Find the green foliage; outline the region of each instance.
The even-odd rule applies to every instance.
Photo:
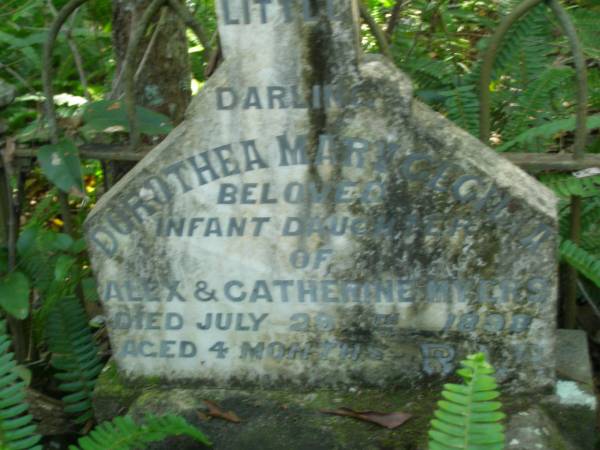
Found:
[[[458,125],[472,134],[477,136],[479,124],[479,103],[475,87],[474,85],[463,86],[457,87],[449,91],[444,91],[440,93],[446,98],[444,106],[450,119]]]
[[[480,353],[468,357],[460,363],[464,367],[456,372],[463,378],[465,384],[445,384],[442,394],[444,400],[438,401],[438,408],[434,414],[435,418],[431,421],[429,450],[502,450],[504,446],[504,428],[499,422],[506,416],[499,411],[502,405],[499,401],[493,401],[500,396],[497,384],[493,376],[494,370],[490,364],[486,362],[484,355]]]
[[[81,163],[78,153],[78,149],[74,143],[68,140],[65,140],[57,144],[46,145],[39,149],[37,157],[44,175],[58,188],[67,193],[75,194],[81,197],[85,197],[83,190],[83,185]]]
[[[540,180],[554,191],[558,195],[565,198],[572,196],[589,197],[596,196],[600,196],[600,175],[578,178],[570,174],[555,173],[551,174],[545,174],[540,176]]]
[[[5,322],[1,321],[0,326],[0,443],[0,448],[8,450],[19,450],[23,449],[42,450],[41,446],[37,445],[41,438],[36,432],[36,427],[32,422],[33,416],[26,414],[28,406],[25,400],[25,382],[19,380],[19,376],[12,353],[8,352],[11,342],[5,332]]]
[[[86,106],[83,118],[85,124],[81,130],[85,132],[129,131],[129,123],[124,102],[120,101],[108,101],[104,100],[91,103]],[[138,122],[141,133],[148,135],[158,135],[167,134],[173,129],[169,118],[161,114],[139,106],[136,109]]]
[[[495,63],[490,89],[492,93],[492,142],[500,146],[499,151],[560,151],[571,143],[572,139],[565,139],[574,129],[575,83],[574,72],[570,50],[557,22],[546,4],[542,3],[531,10],[514,24],[501,43]],[[477,93],[482,52],[487,48],[490,36],[496,29],[502,15],[511,12],[521,1],[486,2],[476,1],[453,2],[416,0],[401,6],[398,24],[389,42],[396,64],[411,76],[418,97],[474,135],[478,135],[479,107]],[[593,58],[600,50],[600,14],[590,12],[593,6],[580,3],[569,9],[588,55]],[[597,112],[600,96],[600,72],[596,64],[588,64],[589,70],[590,112]],[[373,0],[368,3],[372,14],[385,30],[394,2]],[[363,34],[364,48],[369,51],[377,49],[369,32]],[[598,119],[595,115],[587,122],[590,129],[599,128]]]
[[[532,144],[538,139],[543,138],[547,140],[555,137],[560,134],[568,131],[571,132],[575,130],[576,126],[576,120],[574,115],[568,118],[553,120],[538,126],[527,129],[513,139],[496,148],[496,150],[502,152],[510,149],[516,146],[522,146],[526,144]],[[589,131],[600,128],[600,114],[596,114],[587,118],[587,127]]]
[[[70,446],[68,450],[125,450],[143,448],[143,444],[158,441],[172,435],[178,436],[186,435],[209,447],[210,443],[201,431],[187,423],[184,419],[178,416],[170,415],[159,417],[148,415],[142,424],[138,425],[130,416],[117,417],[111,422],[104,422],[91,431],[89,435],[78,440],[79,447]]]
[[[59,388],[69,394],[62,398],[67,412],[76,415],[75,423],[84,423],[93,417],[92,404],[92,394],[98,376],[103,366],[98,355],[98,348],[93,339],[85,311],[76,299],[70,297],[59,301],[49,315],[46,330],[49,349],[52,353],[52,366],[59,371],[55,376],[61,381]]]
[[[572,266],[576,268],[580,273],[600,287],[600,256],[591,254],[587,251],[569,240],[564,240],[560,246],[560,253],[562,258]]]
[[[0,305],[2,309],[14,317],[21,320],[25,319],[29,314],[29,298],[30,288],[28,279],[22,272],[11,272],[0,279]]]
[[[559,217],[561,242],[559,249],[561,258],[569,264],[576,268],[580,273],[600,287],[600,175],[578,178],[569,174],[545,174],[540,176],[541,181],[554,190],[562,199],[563,206]],[[570,211],[568,204],[572,195],[582,197],[583,206],[581,214],[581,233],[579,245],[570,240]]]

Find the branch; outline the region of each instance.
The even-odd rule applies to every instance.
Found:
[[[147,46],[144,54],[140,62],[139,66],[134,75],[135,82],[137,82],[155,45],[158,36],[161,28],[164,24],[166,16],[167,10],[166,8],[162,8],[160,17],[157,23],[153,33],[149,42]]]
[[[358,3],[361,16],[365,22],[366,22],[375,38],[381,53],[390,59],[392,58],[386,38],[383,32],[377,23],[371,15],[367,8],[361,0],[359,0]]]
[[[76,43],[72,37],[72,27],[76,17],[77,12],[76,10],[70,18],[70,24],[64,27],[65,35],[73,57],[77,69],[84,93],[84,97],[89,101],[91,100],[91,96],[89,92],[87,80],[82,57],[76,44]],[[54,6],[52,0],[48,0],[48,5],[51,12],[55,18],[58,16],[58,12]]]
[[[397,0],[393,8],[387,25],[385,34],[388,41],[391,40],[392,37],[399,20],[401,11],[406,5],[410,3],[410,0],[402,2],[399,0]]]

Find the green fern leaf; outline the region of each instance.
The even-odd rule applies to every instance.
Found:
[[[103,367],[98,354],[98,349],[93,339],[85,312],[77,300],[73,298],[65,298],[58,303],[48,316],[47,325],[47,336],[49,348],[53,354],[52,364],[58,371],[56,378],[60,381],[59,388],[68,394],[63,398],[66,412],[74,414],[76,423],[83,423],[93,417],[92,406],[92,396],[97,377]]]
[[[505,112],[507,120],[503,127],[501,133],[503,140],[509,141],[519,136],[530,127],[541,125],[550,120],[556,118],[554,107],[555,97],[565,95],[565,87],[573,84],[574,69],[567,67],[545,67],[524,87],[517,101],[510,99]],[[535,141],[539,141],[542,137],[538,136]]]
[[[479,101],[476,93],[476,89],[474,85],[457,87],[452,90],[441,92],[442,95],[446,97],[445,106],[449,118],[455,123],[473,135],[477,136],[479,124]]]
[[[498,410],[502,407],[500,402],[494,401],[500,394],[497,390],[498,386],[493,376],[494,371],[490,364],[486,362],[483,353],[468,356],[461,364],[464,367],[456,372],[464,379],[465,385],[446,384],[442,393],[444,400],[438,401],[438,408],[434,414],[429,433],[429,450],[500,450],[504,448],[504,427],[498,422],[506,416]]]
[[[100,424],[85,437],[78,440],[79,447],[70,445],[69,450],[127,450],[135,448],[140,448],[141,444],[159,441],[169,436],[175,436],[186,435],[207,446],[212,445],[201,431],[187,423],[182,417],[171,415],[159,417],[148,415],[142,424],[138,426],[130,416],[117,417],[113,421]]]
[[[600,230],[589,232],[583,234],[580,239],[580,244],[581,248],[600,259]]]
[[[582,178],[578,178],[569,174],[563,174],[554,173],[550,174],[544,174],[540,176],[540,180],[547,186],[549,187],[558,195],[565,198],[572,196],[588,197],[592,197],[600,195],[600,175],[591,176]]]
[[[506,151],[515,146],[527,144],[531,143],[539,138],[551,138],[556,136],[557,134],[575,130],[576,124],[575,115],[569,118],[556,120],[531,128],[523,132],[511,140],[496,148],[497,151],[502,152]],[[587,127],[589,131],[600,128],[600,114],[596,114],[588,117],[587,122]]]
[[[560,254],[563,259],[590,280],[600,287],[600,258],[594,256],[570,240],[565,240],[560,245]]]
[[[550,33],[548,17],[548,11],[545,5],[540,4],[530,11],[510,28],[510,32],[503,41],[499,50],[495,66],[497,73],[509,73],[518,80],[520,85],[525,85],[536,78],[548,64],[548,55],[552,49],[547,44]]]
[[[594,226],[600,228],[600,196],[598,197],[587,200],[583,208],[581,220],[582,222],[582,229],[587,230]]]
[[[6,333],[5,322],[1,321],[0,327],[0,448],[8,450],[19,450],[23,449],[42,450],[41,446],[37,445],[41,438],[36,432],[36,428],[32,421],[32,416],[25,414],[28,408],[25,398],[25,383],[18,381],[18,376],[15,370],[16,364],[13,358],[13,354],[8,352],[11,342]]]

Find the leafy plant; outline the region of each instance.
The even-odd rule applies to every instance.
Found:
[[[9,273],[0,279],[0,307],[10,315],[18,319],[22,320],[28,317],[29,313],[29,296],[30,290],[28,278],[22,273],[17,271]]]
[[[86,436],[78,440],[79,447],[70,445],[69,450],[125,450],[137,448],[143,448],[142,444],[158,441],[172,435],[178,436],[186,435],[209,447],[210,443],[201,431],[187,423],[182,417],[171,415],[159,417],[148,415],[142,424],[136,424],[130,416],[116,417],[113,421],[100,424]]]
[[[25,400],[25,382],[18,380],[19,376],[13,356],[8,350],[11,345],[11,340],[6,336],[5,322],[1,321],[0,327],[0,448],[8,450],[19,450],[23,449],[42,450],[41,445],[37,445],[41,438],[36,432],[36,428],[32,421],[32,416],[27,414],[28,406]]]
[[[504,446],[504,427],[499,423],[505,416],[500,410],[502,404],[498,401],[493,401],[500,396],[497,384],[493,376],[494,369],[485,359],[483,354],[479,353],[469,356],[460,363],[464,367],[456,372],[463,378],[465,384],[445,384],[442,394],[444,400],[438,401],[438,409],[434,412],[435,417],[431,422],[431,427],[429,433],[429,450],[502,450]]]
[[[592,254],[570,240],[564,240],[560,246],[560,253],[562,258],[571,265],[577,269],[580,273],[600,287],[600,256],[597,254]]]
[[[72,141],[65,140],[57,144],[44,146],[39,149],[37,157],[44,174],[56,187],[67,193],[75,194],[81,197],[85,197],[83,190],[83,184],[81,164],[78,154],[78,150],[76,146]]]
[[[561,198],[560,229],[561,243],[559,249],[561,258],[566,262],[577,269],[581,274],[600,287],[600,175],[596,175],[579,178],[570,174],[545,174],[540,176],[540,180],[553,190]],[[582,197],[583,205],[581,216],[581,237],[578,245],[570,240],[570,210],[567,205],[572,195]]]
[[[68,393],[63,399],[65,411],[76,415],[75,423],[84,423],[93,417],[92,402],[92,397],[97,378],[102,369],[103,365],[98,355],[98,348],[93,339],[85,312],[79,303],[75,298],[70,297],[61,300],[50,313],[47,323],[47,336],[49,349],[52,353],[52,366],[59,371],[55,377],[61,381],[59,388]]]
[[[83,120],[85,124],[83,127],[83,132],[125,131],[129,131],[129,121],[126,110],[124,101],[113,101],[103,100],[88,104],[83,115]],[[140,106],[136,106],[136,113],[141,133],[149,135],[155,135],[168,134],[172,129],[172,125],[169,118],[161,114]]]

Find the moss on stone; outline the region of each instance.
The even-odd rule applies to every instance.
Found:
[[[141,418],[145,413],[163,414],[168,412],[180,414],[199,426],[214,443],[215,448],[252,450],[257,449],[354,449],[359,450],[375,449],[414,450],[425,447],[427,431],[441,387],[432,386],[418,390],[400,389],[394,391],[356,390],[345,391],[319,390],[308,392],[295,392],[283,390],[201,389],[161,389],[157,387],[144,390],[131,407],[131,414]],[[398,429],[390,430],[376,425],[346,417],[324,414],[321,410],[333,410],[342,407],[363,411],[395,412],[400,411],[411,413],[413,417]],[[223,410],[235,412],[242,420],[239,425],[216,419],[200,421],[197,411],[207,410],[202,399],[209,399],[219,404]],[[172,440],[157,448],[172,448]]]

